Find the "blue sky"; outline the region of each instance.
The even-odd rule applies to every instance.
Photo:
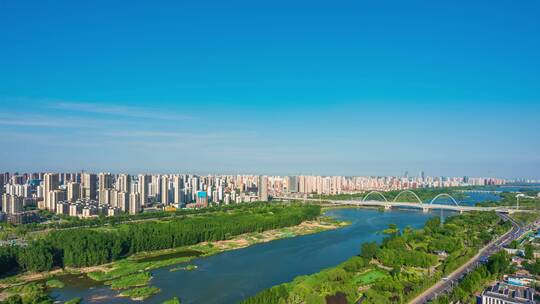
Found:
[[[190,2],[86,1],[17,1],[0,1],[0,170],[70,170],[223,173],[386,175],[424,172],[428,174],[515,177],[540,177],[540,4],[536,1],[368,1],[196,1]]]

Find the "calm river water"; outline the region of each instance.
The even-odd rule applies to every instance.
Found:
[[[383,237],[376,233],[386,228],[391,222],[401,227],[421,227],[431,216],[439,216],[439,213],[424,213],[416,211],[400,210],[381,212],[375,209],[331,209],[326,215],[353,222],[350,226],[341,229],[260,244],[246,248],[222,253],[214,256],[197,259],[189,263],[199,266],[195,271],[180,271],[170,272],[168,267],[152,271],[153,277],[151,284],[162,289],[160,293],[148,299],[147,303],[160,303],[175,296],[180,297],[183,303],[235,303],[268,287],[293,280],[296,276],[317,272],[324,268],[334,266],[358,253],[360,244],[367,241],[379,240]],[[51,294],[55,299],[63,301],[79,296],[83,298],[85,303],[133,303],[127,299],[114,296],[118,293],[102,286],[91,288],[68,284],[65,288],[56,290]]]
[[[293,279],[297,276],[318,272],[322,269],[336,265],[359,253],[360,244],[367,241],[380,241],[383,236],[377,233],[387,227],[391,223],[395,223],[401,228],[408,226],[419,228],[431,217],[440,216],[440,212],[425,213],[415,210],[402,210],[380,211],[373,209],[351,208],[330,210],[325,214],[342,220],[351,221],[352,225],[336,230],[274,241],[195,260],[189,263],[199,266],[195,271],[169,271],[173,266],[152,271],[153,277],[151,285],[161,288],[161,292],[145,301],[145,303],[160,303],[175,296],[179,297],[183,303],[235,303],[264,289]],[[83,303],[134,303],[128,299],[116,297],[117,293],[104,286],[90,287],[80,284],[68,284],[65,288],[53,290],[52,295],[56,300],[64,301],[76,297],[83,297]],[[475,197],[477,201],[491,199],[486,197]],[[451,215],[446,210],[443,215]]]

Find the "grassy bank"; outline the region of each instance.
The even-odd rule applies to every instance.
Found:
[[[528,225],[532,223],[537,220],[540,216],[540,212],[516,212],[512,214],[510,214],[511,217],[521,225]]]
[[[222,212],[209,213],[191,217],[154,220],[128,224],[124,223],[112,226],[93,228],[78,228],[53,231],[36,240],[29,242],[24,246],[0,246],[0,277],[19,272],[42,272],[64,267],[85,267],[103,265],[132,255],[141,252],[151,251],[188,246],[207,241],[228,240],[235,236],[247,233],[272,230],[287,227],[295,226],[305,221],[313,220],[319,216],[321,211],[320,206],[314,205],[292,204],[270,204],[256,204]]]
[[[441,277],[457,268],[491,240],[507,231],[510,227],[510,223],[502,223],[499,217],[494,212],[468,213],[450,217],[442,226],[438,218],[433,218],[426,223],[423,229],[406,228],[402,230],[396,229],[396,225],[391,225],[384,232],[387,236],[380,244],[373,242],[362,244],[360,254],[339,265],[311,275],[297,277],[291,282],[279,285],[263,291],[242,303],[246,304],[279,303],[311,303],[315,304],[336,303],[356,303],[361,298],[365,304],[405,303],[438,281]]]
[[[120,293],[120,296],[124,297],[128,297],[132,299],[133,300],[139,301],[143,301],[152,296],[160,292],[161,291],[159,288],[155,287],[138,287],[140,288],[135,288],[124,291]]]
[[[49,273],[19,275],[0,281],[5,287],[14,286],[23,286],[34,280],[57,277],[61,283],[61,275],[68,273],[75,273],[86,276],[100,284],[108,285],[114,290],[123,290],[121,295],[132,298],[147,298],[160,291],[148,286],[152,279],[150,271],[155,269],[174,266],[171,270],[176,271],[197,271],[195,265],[185,265],[189,262],[199,257],[207,257],[221,252],[243,248],[256,244],[275,240],[320,232],[340,228],[350,223],[337,221],[327,217],[320,217],[314,220],[305,221],[296,226],[280,228],[266,231],[245,233],[226,240],[204,242],[193,245],[161,250],[142,252],[132,255],[127,258],[103,265],[79,268],[69,267]],[[4,298],[14,294],[5,291]]]
[[[513,207],[517,207],[518,203],[518,199],[517,197],[518,193],[512,192],[503,192],[499,195],[501,196],[501,200],[497,201],[492,201],[477,203],[476,206],[491,207],[504,206]],[[540,210],[540,198],[536,197],[536,193],[533,197],[519,197],[519,208],[521,209],[536,210]]]
[[[131,288],[132,287],[137,287],[146,286],[150,281],[152,277],[149,272],[142,272],[128,275],[115,279],[107,281],[103,284],[109,285],[111,289],[115,290]]]

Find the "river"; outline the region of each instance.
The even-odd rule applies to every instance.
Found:
[[[393,222],[401,228],[407,227],[420,228],[431,217],[440,216],[440,212],[424,213],[417,210],[399,210],[381,211],[374,209],[354,208],[328,210],[325,215],[352,222],[350,226],[340,229],[264,243],[203,258],[199,258],[189,263],[199,266],[195,271],[169,271],[173,266],[152,271],[153,278],[150,285],[161,288],[161,292],[145,301],[145,303],[160,303],[175,296],[179,297],[183,303],[235,303],[264,289],[281,283],[293,280],[296,276],[314,273],[322,269],[336,265],[359,253],[360,244],[367,241],[380,241],[383,237],[379,232]],[[54,290],[51,295],[57,300],[64,301],[76,297],[83,297],[83,303],[134,303],[128,299],[116,297],[118,293],[105,286],[90,287],[76,282],[66,284],[65,288]],[[476,201],[490,199],[493,197],[479,197],[475,195]],[[452,214],[445,210],[444,216]]]

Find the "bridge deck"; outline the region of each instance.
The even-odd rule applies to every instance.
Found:
[[[364,206],[383,207],[387,208],[396,207],[402,207],[422,209],[423,210],[440,209],[458,211],[462,212],[467,211],[494,211],[502,213],[510,213],[518,211],[521,212],[531,212],[531,210],[518,210],[514,208],[504,207],[484,207],[472,206],[454,205],[432,204],[413,202],[391,202],[371,200],[369,201],[340,200],[324,200],[309,198],[303,199],[299,198],[277,197],[274,199],[283,200],[298,200],[319,202],[322,201],[334,204],[343,205]]]

